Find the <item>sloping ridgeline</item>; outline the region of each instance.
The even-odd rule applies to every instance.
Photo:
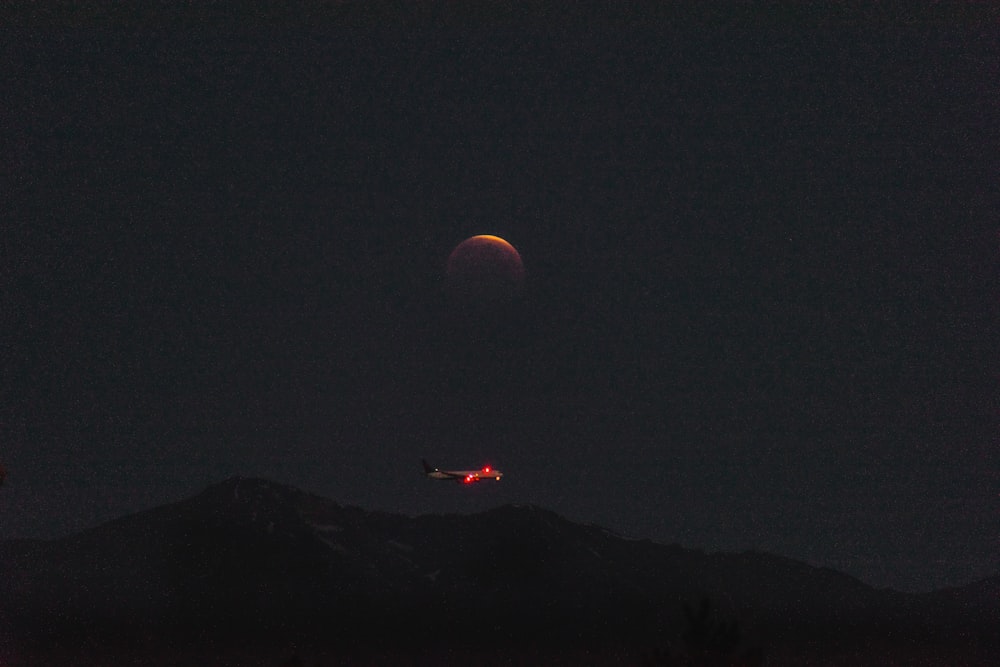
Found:
[[[680,654],[801,655],[805,652],[834,655],[876,645],[884,651],[927,645],[939,653],[952,646],[985,654],[999,649],[997,580],[922,596],[873,589],[844,574],[761,553],[712,554],[618,536],[597,526],[575,524],[547,510],[530,506],[507,506],[476,515],[406,517],[355,509],[267,480],[233,478],[181,502],[129,516],[60,540],[0,542],[0,660],[25,665],[55,652],[63,656],[168,655],[225,655],[237,650],[274,656],[291,646],[320,647],[324,655],[462,653],[490,645],[494,650],[554,654],[570,650],[594,656],[646,656],[656,664],[674,664]]]

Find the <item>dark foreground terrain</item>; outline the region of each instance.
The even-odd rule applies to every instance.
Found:
[[[1000,578],[957,589],[919,595],[873,589],[845,574],[762,553],[708,554],[675,546],[625,539],[599,527],[575,524],[539,507],[508,506],[477,515],[404,517],[355,509],[266,480],[236,478],[213,486],[194,498],[124,518],[60,540],[0,542],[0,665],[16,667],[52,664],[162,665],[476,665],[895,664],[986,665],[1000,652]]]

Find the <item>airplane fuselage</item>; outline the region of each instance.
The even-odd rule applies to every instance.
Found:
[[[441,470],[437,468],[433,468],[424,462],[425,475],[430,479],[441,480],[448,480],[468,484],[486,480],[500,481],[503,476],[502,472],[487,466],[477,470]]]

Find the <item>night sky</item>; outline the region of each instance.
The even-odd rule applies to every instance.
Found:
[[[708,550],[763,550],[842,570],[875,585],[922,591],[1000,573],[1000,455],[998,439],[1000,23],[996,9],[900,5],[868,11],[698,10],[693,3],[553,9],[566,4],[348,3],[292,11],[148,10],[141,14],[33,11],[3,27],[0,192],[0,461],[9,473],[0,495],[0,538],[59,536],[191,495],[230,476],[262,476],[363,508],[407,513],[472,512],[507,503],[531,503],[632,536]],[[475,233],[500,235],[518,248],[528,274],[520,300],[487,306],[456,302],[445,289],[445,262],[454,246]],[[467,487],[424,479],[420,458],[447,469],[495,465],[507,474],[501,483]]]

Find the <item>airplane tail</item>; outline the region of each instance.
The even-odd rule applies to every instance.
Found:
[[[430,474],[428,473],[434,472],[435,469],[430,466],[425,459],[421,460],[424,470],[425,474]]]

